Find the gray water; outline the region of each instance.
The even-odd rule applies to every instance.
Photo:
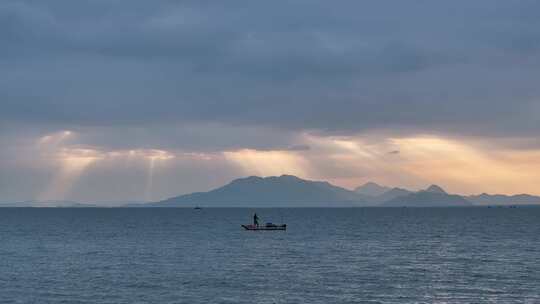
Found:
[[[540,208],[521,207],[516,209],[504,208],[418,208],[296,209],[257,209],[262,221],[287,222],[288,231],[261,232],[242,231],[239,224],[250,222],[253,209],[60,209],[0,208],[0,303],[540,303]]]

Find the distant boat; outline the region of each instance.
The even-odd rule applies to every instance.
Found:
[[[287,225],[285,224],[278,225],[270,223],[265,224],[267,225],[256,225],[252,224],[246,225],[241,225],[245,230],[258,231],[258,230],[271,231],[281,230],[282,231],[286,230]]]
[[[203,208],[197,206],[198,207],[193,208],[196,210],[199,210]]]

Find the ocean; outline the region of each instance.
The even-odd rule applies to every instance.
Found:
[[[231,209],[143,208],[0,208],[0,303],[332,303],[540,303],[540,207],[499,208],[475,207],[471,208],[350,208]],[[251,222],[255,210],[263,222],[288,223],[287,231],[243,231],[239,225]]]

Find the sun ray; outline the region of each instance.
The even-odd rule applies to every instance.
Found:
[[[305,177],[307,174],[305,161],[294,152],[286,151],[261,151],[249,149],[244,149],[240,150],[224,152],[225,158],[231,162],[239,166],[244,173],[250,175],[254,174],[264,176],[286,174],[291,174]]]
[[[93,163],[104,157],[97,151],[89,149],[63,149],[56,158],[60,164],[60,168],[48,187],[44,192],[39,195],[38,200],[60,200],[65,199],[74,184],[85,170]]]
[[[147,180],[145,192],[145,197],[146,201],[153,201],[154,176],[155,177],[156,166],[158,163],[160,164],[175,157],[175,155],[167,151],[153,149],[155,150],[143,151],[143,154],[146,159],[147,157],[148,165]]]

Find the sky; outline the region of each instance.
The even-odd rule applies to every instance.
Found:
[[[154,201],[189,192],[209,190],[241,176],[293,174],[303,178],[327,181],[350,189],[368,181],[419,190],[435,183],[454,193],[540,193],[540,2],[535,0],[466,0],[356,1],[293,0],[278,3],[270,1],[192,1],[100,0],[86,1],[56,0],[1,0],[0,5],[0,202],[31,200],[73,200],[89,202],[124,201]]]

